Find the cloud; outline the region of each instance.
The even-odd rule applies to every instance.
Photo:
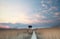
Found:
[[[52,0],[42,0],[41,3],[45,3],[50,4],[52,3]]]
[[[33,16],[34,18],[38,18],[42,19],[46,18],[44,15],[40,14],[34,14]]]
[[[30,17],[27,16],[27,12],[28,14],[31,10],[29,9],[31,9],[29,5],[27,7],[27,4],[20,2],[22,3],[15,2],[15,1],[12,3],[11,3],[7,1],[2,1],[2,3],[0,5],[0,11],[1,9],[0,14],[0,22],[7,22],[8,23],[9,22],[14,23],[18,22],[22,23],[29,23],[31,22],[27,19]],[[30,22],[28,22],[28,21],[29,21]]]
[[[51,20],[33,20],[33,22],[38,23],[43,23],[41,24],[46,23],[50,23],[54,21]]]
[[[55,12],[53,17],[58,17],[59,19],[60,15],[60,12]]]
[[[13,23],[17,23],[15,22],[22,23],[31,24],[32,23],[40,21],[35,19],[42,19],[47,18],[45,16],[38,14],[33,14],[35,15],[30,14],[33,15],[31,17],[29,16],[28,15],[31,9],[30,10],[29,6],[24,5],[26,6],[22,5],[16,5],[18,4],[15,5],[11,4],[7,5],[9,4],[4,5],[4,2],[2,7],[2,5],[0,6],[3,12],[0,13],[0,19],[3,19],[1,20],[0,21],[1,22],[5,22],[9,23],[7,22]]]
[[[30,21],[31,24],[36,23],[50,23],[54,21],[52,20],[47,20],[47,17],[43,15],[39,14],[36,14],[32,15],[32,17],[28,17],[30,18],[26,20]],[[46,19],[46,20],[45,21],[45,19]]]
[[[52,11],[53,13],[59,9],[55,6],[51,6],[50,8],[43,10],[40,12],[48,14],[49,12],[49,15]]]
[[[53,22],[53,20],[46,20],[50,18],[51,19],[52,15],[50,15],[52,11],[52,14],[57,10],[59,9],[56,6],[49,6],[51,2],[52,3],[51,0],[47,2],[47,1],[44,1],[44,0],[41,2],[41,5],[40,5],[41,7],[39,7],[41,9],[41,11],[39,10],[39,12],[36,12],[36,11],[32,10],[32,7],[33,9],[36,9],[38,11],[36,8],[38,8],[36,5],[34,5],[33,6],[32,5],[31,6],[28,4],[27,3],[25,4],[25,3],[19,2],[19,3],[18,2],[12,2],[12,3],[9,2],[9,3],[8,2],[4,2],[2,4],[0,4],[0,7],[1,9],[0,9],[1,11],[0,11],[0,22],[7,22],[7,23],[10,22],[10,23],[15,23],[18,22],[18,23],[32,24],[32,23],[42,23],[43,24],[43,23],[50,23]],[[55,16],[58,16],[59,15],[58,13],[55,13]],[[32,15],[30,12],[32,12],[33,11]],[[46,19],[45,21],[44,19]],[[45,15],[47,15],[45,16]],[[50,15],[50,17],[49,16]],[[48,18],[47,17],[48,16]],[[35,2],[34,2],[35,3]],[[48,5],[49,4],[49,5]],[[35,7],[34,6],[35,6]],[[34,8],[33,8],[34,7]],[[48,15],[49,14],[49,15]]]
[[[35,14],[31,16],[26,15],[25,18],[23,17],[23,19],[22,18],[17,21],[21,22],[22,23],[32,24],[32,23],[35,23],[38,22],[39,23],[38,21],[42,20],[42,19],[46,19],[46,17],[40,14]],[[38,19],[39,19],[39,20]],[[20,20],[20,21],[19,21]]]
[[[6,28],[6,29],[11,27],[7,25],[5,25],[7,26],[3,25],[0,25],[0,28]]]
[[[60,20],[60,18],[57,19]]]
[[[60,12],[56,12],[55,15],[55,16],[59,16],[60,14]]]

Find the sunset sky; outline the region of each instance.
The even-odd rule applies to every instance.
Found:
[[[18,23],[27,24],[31,24],[36,26],[40,26],[43,25],[44,27],[47,26],[52,26],[59,25],[60,23],[60,0],[0,0],[0,23],[14,23],[12,24]]]

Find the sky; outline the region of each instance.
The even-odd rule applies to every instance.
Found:
[[[0,0],[0,23],[14,23],[12,24],[19,23],[32,25],[36,27],[38,26],[39,27],[43,27],[41,26],[46,27],[48,27],[58,25],[60,24],[60,0]]]

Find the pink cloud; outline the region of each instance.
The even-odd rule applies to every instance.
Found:
[[[56,14],[55,12],[53,17],[59,17],[60,13],[60,12],[56,12]]]
[[[33,21],[32,19],[32,23],[50,23],[55,21],[52,20],[45,20],[41,19],[41,20],[34,19]]]
[[[55,14],[57,17],[60,13],[58,12],[56,12]]]
[[[58,7],[54,6],[49,9],[50,10],[57,10],[57,8]]]
[[[25,23],[31,24],[36,23],[50,23],[54,21],[52,20],[42,20],[44,19],[48,18],[47,17],[43,15],[39,14],[35,14],[30,18],[29,16],[29,19],[25,20]]]
[[[51,20],[40,20],[40,23],[50,23],[54,21]]]
[[[60,18],[57,19],[60,20]]]
[[[60,20],[60,18],[57,19]]]
[[[6,28],[7,29],[11,27],[8,26],[0,25],[0,28]]]
[[[33,18],[38,18],[42,19],[47,18],[46,16],[39,14],[35,14],[34,13]]]

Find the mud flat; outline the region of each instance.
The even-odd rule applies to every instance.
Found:
[[[37,29],[35,30],[37,35],[38,39],[60,39],[60,28],[39,28],[41,29]]]
[[[0,39],[31,39],[32,32],[29,31],[29,29],[2,29],[4,30],[0,30]]]

